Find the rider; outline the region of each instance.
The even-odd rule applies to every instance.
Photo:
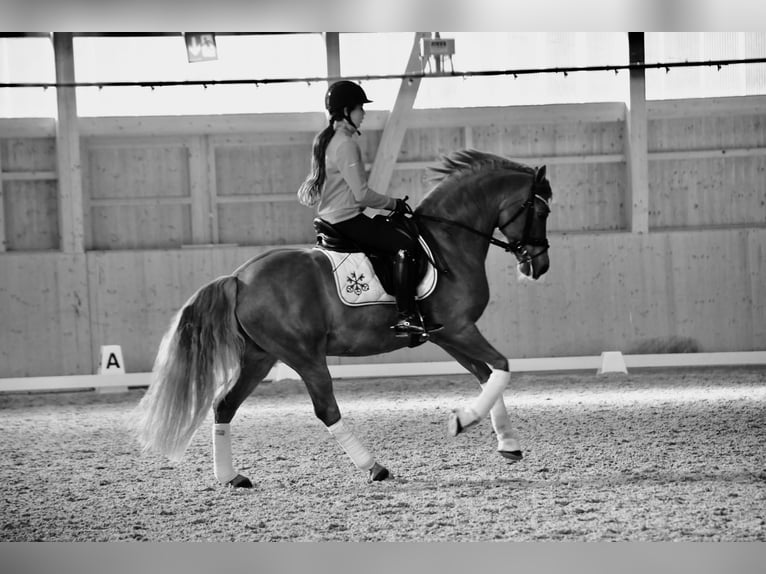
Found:
[[[312,153],[311,171],[297,192],[302,205],[317,206],[317,215],[334,226],[337,230],[363,249],[394,256],[395,292],[398,316],[392,328],[399,335],[424,333],[425,329],[415,303],[415,243],[406,235],[397,231],[387,218],[371,218],[363,213],[365,208],[385,209],[400,214],[409,213],[410,209],[404,199],[396,199],[369,189],[361,150],[356,138],[365,115],[363,104],[371,102],[360,85],[346,80],[333,83],[326,93],[325,106],[329,115],[329,125],[314,138]]]

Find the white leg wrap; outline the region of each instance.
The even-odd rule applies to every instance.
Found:
[[[500,398],[502,403],[502,394],[510,379],[510,373],[506,371],[493,370],[488,380],[483,386],[482,391],[469,409],[474,412],[478,419],[482,419],[487,416],[493,406]]]
[[[519,439],[518,431],[512,427],[503,399],[501,395],[491,409],[490,414],[493,428],[497,436],[498,442],[498,450],[503,451],[511,451],[521,450]]]
[[[372,455],[353,434],[350,429],[346,427],[342,419],[327,428],[330,433],[337,441],[359,470],[369,470],[374,464],[374,459]]]
[[[213,424],[213,438],[214,470],[217,480],[223,484],[226,484],[237,476],[237,473],[233,467],[231,448],[231,441],[230,424]]]

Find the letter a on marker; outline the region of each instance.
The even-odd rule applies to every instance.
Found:
[[[121,348],[119,345],[105,345],[101,347],[101,357],[98,374],[125,374],[124,363]]]

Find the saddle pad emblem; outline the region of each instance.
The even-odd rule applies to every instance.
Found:
[[[351,275],[346,278],[347,283],[346,288],[346,293],[352,293],[358,296],[365,292],[369,290],[369,283],[364,283],[365,275],[362,273],[358,278],[355,273],[356,272],[352,272]]]
[[[345,304],[351,306],[357,306],[377,304],[395,304],[395,298],[386,292],[377,276],[369,259],[364,253],[349,253],[330,251],[320,247],[314,247],[327,256],[332,266],[335,282],[340,300]],[[437,273],[432,264],[428,263],[424,277],[416,289],[416,300],[422,300],[429,296],[436,287]],[[421,238],[421,243],[431,257],[430,250]]]

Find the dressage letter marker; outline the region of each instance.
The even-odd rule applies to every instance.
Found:
[[[125,374],[124,365],[121,348],[119,345],[105,345],[101,347],[101,359],[98,374]]]
[[[101,358],[98,370],[98,375],[124,375],[125,373],[123,357],[120,345],[104,345],[100,347],[100,354]],[[96,393],[111,393],[128,392],[127,386],[105,386],[96,388]]]
[[[628,371],[622,353],[618,351],[611,352],[602,352],[601,357],[601,366],[596,374],[614,373],[613,372],[628,374]]]

